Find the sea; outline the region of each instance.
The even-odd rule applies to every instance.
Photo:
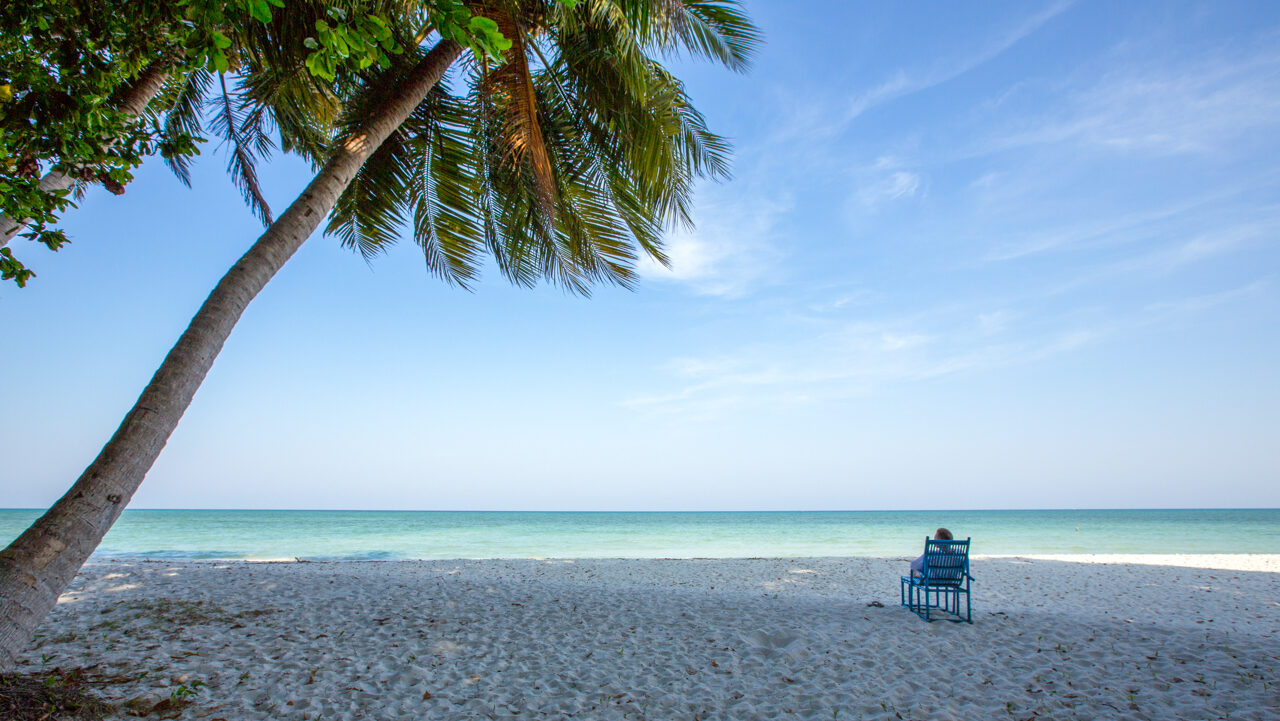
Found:
[[[305,510],[126,510],[94,554],[98,558],[346,560],[488,558],[720,558],[838,556],[904,557],[918,555],[925,539],[939,526],[950,528],[958,539],[971,538],[973,554],[1186,553],[1280,553],[1280,509],[1208,510],[1019,510],[703,512],[309,511]],[[6,545],[38,517],[38,509],[0,510],[0,542]]]

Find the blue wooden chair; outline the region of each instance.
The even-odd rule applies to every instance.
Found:
[[[971,622],[970,584],[972,577],[969,571],[969,553],[970,539],[961,540],[942,540],[926,539],[924,558],[920,574],[901,577],[901,604],[929,622],[935,620],[931,615],[931,610],[938,609],[956,616],[945,620]],[[960,595],[964,596],[966,611],[962,618],[959,613]]]

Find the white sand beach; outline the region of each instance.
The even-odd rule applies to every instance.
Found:
[[[519,560],[299,563],[96,561],[89,563],[55,610],[21,669],[85,667],[107,698],[144,707],[187,687],[199,690],[180,717],[208,719],[789,719],[1280,719],[1280,555],[1108,556],[981,557],[974,560],[974,624],[926,623],[898,606],[898,579],[908,559],[846,558],[704,560]]]

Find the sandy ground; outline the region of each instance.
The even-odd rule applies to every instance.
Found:
[[[1280,719],[1280,556],[1276,555],[990,557],[974,559],[974,624],[926,623],[899,607],[898,578],[908,559],[854,558],[703,560],[519,560],[305,563],[92,562],[62,599],[21,670],[85,665],[93,678],[116,677],[101,693],[141,708],[170,697],[188,699],[180,717],[214,719],[789,719]]]

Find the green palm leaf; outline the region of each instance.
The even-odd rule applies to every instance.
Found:
[[[691,225],[691,198],[696,180],[728,178],[729,143],[710,131],[680,82],[651,55],[686,52],[742,69],[759,37],[732,1],[586,0],[576,3],[492,0],[479,6],[513,44],[502,65],[493,68],[473,59],[456,83],[467,88],[461,95],[439,86],[367,164],[341,198],[329,227],[345,244],[370,257],[392,243],[407,222],[431,272],[464,288],[474,287],[487,254],[504,277],[522,287],[546,281],[585,296],[597,283],[633,287],[640,253],[666,264],[661,238],[668,227]],[[368,81],[353,94],[338,125],[337,141],[392,89]]]

